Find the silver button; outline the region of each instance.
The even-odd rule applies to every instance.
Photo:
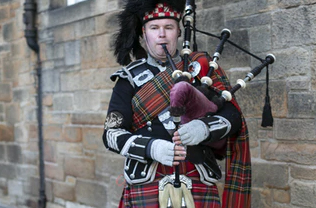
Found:
[[[133,179],[135,178],[135,175],[134,174],[130,174],[130,178]]]
[[[147,124],[147,126],[152,126],[152,122],[150,121],[148,121]]]
[[[145,177],[146,176],[146,172],[142,171],[141,174],[141,176]]]
[[[147,130],[151,132],[152,132],[152,128],[150,127],[148,127]]]

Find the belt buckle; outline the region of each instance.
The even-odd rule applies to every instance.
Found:
[[[171,174],[173,175],[167,175],[162,178],[159,182],[159,191],[163,191],[165,186],[169,183],[172,184],[174,184],[175,178],[175,174]],[[186,185],[187,189],[190,190],[192,189],[192,180],[188,177],[184,175],[179,175],[180,182]]]

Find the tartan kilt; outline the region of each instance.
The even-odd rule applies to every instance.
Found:
[[[155,180],[151,183],[147,184],[135,185],[129,185],[124,188],[120,203],[118,208],[159,208],[159,193],[158,186],[159,180],[163,178],[166,173],[173,173],[173,168],[159,164],[156,175]],[[200,177],[198,172],[195,168],[193,164],[186,162],[185,166],[184,164],[180,165],[180,174],[183,174],[183,170],[187,168],[184,172],[188,173],[184,175],[188,176],[192,181],[192,187],[191,192],[194,200],[195,208],[221,208],[220,198],[218,192],[217,185],[209,186],[205,185],[200,181]],[[190,171],[187,171],[188,170],[194,167],[194,169]]]

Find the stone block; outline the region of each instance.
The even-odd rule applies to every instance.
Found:
[[[269,2],[270,1],[253,0],[255,1],[241,1],[234,3],[233,3],[226,5],[225,10],[225,15],[228,19],[232,19],[245,16],[251,16],[251,15],[259,13],[263,11],[268,10]]]
[[[316,139],[316,124],[314,119],[275,119],[274,125],[275,131],[275,138],[279,140],[296,140],[294,141],[300,140],[304,140],[315,141]]]
[[[75,27],[75,35],[76,39],[83,38],[81,37],[93,36],[95,33],[96,28],[96,24],[95,21],[96,21],[94,17],[90,18],[87,18],[79,21],[75,23],[73,24],[75,24],[74,29]]]
[[[272,198],[271,194],[272,195],[271,191],[268,189],[252,189],[251,194],[251,207],[254,208],[267,208],[271,207]]]
[[[48,178],[61,181],[64,181],[65,175],[64,177],[64,172],[63,167],[58,164],[54,163],[45,163],[45,176]]]
[[[112,89],[115,83],[116,82],[111,81],[110,79],[110,75],[117,71],[119,69],[115,68],[111,68],[103,69],[105,68],[101,69],[100,69],[93,71],[93,80],[91,88],[96,89]]]
[[[74,143],[81,142],[82,140],[82,128],[74,126],[68,126],[64,127],[62,135],[63,139],[64,140],[68,142],[76,142]]]
[[[12,144],[8,144],[7,147],[7,160],[12,163],[22,163],[22,153],[21,146]]]
[[[3,24],[2,29],[2,31],[3,39],[8,42],[12,41],[14,37],[14,33],[15,29],[14,24],[13,22],[8,22],[10,23]]]
[[[82,86],[82,80],[80,72],[76,71],[72,71],[70,72],[62,72],[60,75],[61,91],[69,91],[82,90],[84,86]]]
[[[70,94],[55,94],[53,98],[53,106],[54,110],[59,111],[72,111],[73,109],[73,96]]]
[[[5,102],[9,102],[11,101],[13,96],[12,93],[12,89],[11,84],[7,83],[9,84],[5,83],[0,83],[0,101]]]
[[[45,125],[43,129],[44,134],[43,136],[45,140],[49,140],[62,141],[62,125],[57,125],[51,124],[53,125]]]
[[[287,8],[296,7],[300,5],[301,1],[299,0],[279,0],[278,2],[278,6],[280,6],[282,8]]]
[[[62,142],[58,142],[57,145],[57,150],[58,154],[62,153],[63,154],[80,155],[84,154],[83,153],[83,151],[82,144],[80,143],[72,143]]]
[[[100,16],[97,16],[96,19],[96,33],[99,34],[106,33],[110,33],[114,32],[118,30],[119,22],[118,24],[117,12],[113,12],[109,13],[106,13]]]
[[[82,39],[81,42],[81,65],[82,69],[97,68],[99,63],[98,62],[98,57],[101,55],[98,55],[98,51],[97,38],[94,36],[90,36],[92,37],[87,37]]]
[[[59,80],[60,74],[58,70],[43,70],[42,73],[43,79],[42,77],[43,85],[43,91],[44,93],[51,92],[58,92],[60,89],[60,78]]]
[[[202,8],[212,8],[220,6],[224,3],[223,2],[222,0],[217,0],[213,1],[202,1]]]
[[[10,50],[10,45],[8,44],[1,44],[0,47],[0,54],[3,53],[9,52]],[[0,65],[2,65],[1,62],[0,60]]]
[[[308,92],[290,92],[288,95],[288,103],[289,117],[294,118],[315,118],[316,116],[316,93]],[[314,131],[312,130],[311,129],[311,133],[315,133],[315,123],[314,126]],[[304,127],[308,129],[309,126]],[[314,137],[312,135],[311,139]],[[316,136],[314,136],[315,139],[316,137]]]
[[[30,93],[29,89],[25,88],[21,88],[23,89],[14,89],[13,92],[13,101],[16,102],[27,102],[30,97]]]
[[[49,21],[47,27],[51,27],[65,25],[69,23],[75,22],[90,17],[94,14],[94,6],[95,1],[83,1],[83,2],[79,4],[75,4],[71,6],[64,7],[51,11],[48,15]]]
[[[81,60],[80,59],[80,41],[70,41],[65,43],[65,62],[66,66],[75,65],[75,64],[79,64]]]
[[[113,194],[109,195],[107,195],[107,202],[110,203],[111,203],[112,207],[117,207],[120,201],[123,190],[126,184],[121,182],[122,183],[117,182],[117,177],[111,177],[110,181],[108,186]],[[123,178],[123,175],[122,176]],[[115,205],[117,206],[114,206]]]
[[[22,176],[24,177],[22,178],[27,178],[32,177],[39,174],[38,168],[38,164],[32,165],[26,164],[22,164],[24,165],[17,166],[17,175]],[[24,153],[23,156],[24,157]],[[24,160],[24,158],[22,159]]]
[[[1,22],[9,18],[10,16],[10,12],[9,7],[0,7],[0,20]]]
[[[208,28],[207,32],[215,32],[219,34],[220,32],[223,28],[222,28],[224,24],[224,11],[221,9],[217,7],[214,8],[208,9],[207,9],[199,11],[199,15],[197,15],[196,23],[196,27],[199,28]]]
[[[44,144],[44,160],[50,162],[56,163],[57,159],[56,143],[51,141],[45,141]]]
[[[33,196],[34,196],[38,197],[39,195],[39,191],[38,191],[40,187],[40,179],[38,177],[34,176],[30,178],[29,179],[27,182],[26,186],[24,187],[25,193],[27,193]]]
[[[31,151],[24,151],[23,154],[23,163],[26,164],[37,166],[38,164],[38,155],[36,151],[36,153]]]
[[[253,148],[258,146],[258,119],[246,119],[246,121],[248,129],[249,137],[250,147]]]
[[[307,180],[316,181],[316,168],[307,166],[303,166],[291,165],[290,168],[291,177],[293,177],[295,179],[300,179]]]
[[[0,144],[0,161],[3,162],[4,162],[6,158],[5,155],[6,157],[5,150],[5,146],[2,144]]]
[[[73,157],[65,156],[65,161],[64,166],[65,174],[68,175],[81,178],[92,179],[95,177],[95,161],[89,158],[77,157]]]
[[[249,67],[251,63],[250,60],[250,56],[238,49],[232,45],[226,43],[223,50],[220,61],[218,62],[221,67],[226,70],[231,68],[244,67]],[[238,43],[239,46],[247,50],[249,50],[250,44],[250,40],[249,33],[247,30],[243,29],[237,29],[239,30],[235,30],[233,35],[231,35],[230,40],[233,42]],[[208,41],[207,45],[209,46],[207,50],[211,50],[211,55],[214,53],[216,48],[219,43],[219,40],[212,38],[211,37]],[[217,33],[219,34],[220,32],[223,28],[221,28]],[[244,75],[240,78],[242,78],[246,75]]]
[[[254,53],[270,52],[272,48],[271,49],[272,44],[271,39],[271,35],[270,26],[266,25],[259,27],[255,27],[251,29],[250,28],[249,34],[250,50],[253,54]]]
[[[290,204],[291,200],[291,197],[290,190],[279,190],[275,189],[277,190],[273,190],[273,198],[275,202],[283,203],[287,204]]]
[[[67,5],[67,1],[63,0],[51,0],[49,6],[50,9],[52,10],[57,9],[62,7],[66,7]]]
[[[116,154],[109,151],[105,151],[107,152],[103,155],[97,155],[96,158],[96,171],[100,173],[107,174],[111,176],[118,177],[121,175],[124,167],[124,164],[125,158],[121,156]]]
[[[7,104],[6,107],[6,118],[7,124],[11,125],[12,126],[13,126],[20,121],[21,118],[20,113],[20,106],[18,104],[14,103],[10,104]]]
[[[261,163],[257,162],[252,164],[252,181],[253,187],[258,187],[262,188],[263,187],[267,187],[272,188],[270,187],[281,188],[285,188],[289,186],[288,182],[289,180],[289,167],[286,165],[281,164]]]
[[[241,89],[235,93],[235,95],[243,112],[246,117],[257,117],[261,118],[265,101],[265,95],[266,86],[265,82],[257,82],[249,83],[245,89]],[[272,115],[275,117],[285,117],[287,114],[287,93],[286,86],[285,82],[279,81],[270,81],[269,88],[270,100],[272,111]]]
[[[297,76],[295,77],[291,77],[287,78],[287,88],[290,90],[309,90],[311,85],[311,77],[307,76]]]
[[[29,137],[28,138],[28,133],[25,125],[19,124],[18,124],[14,126],[14,139],[16,142],[20,142],[23,143],[28,141]]]
[[[9,180],[8,183],[8,192],[10,196],[13,196],[22,197],[24,193],[23,192],[23,182],[21,181],[16,180],[12,181],[14,180]]]
[[[316,188],[316,184],[314,183],[299,181],[293,181],[295,182],[291,183],[291,201],[293,205],[296,205],[302,207],[314,207],[316,203],[316,191],[315,193]]]
[[[16,166],[13,164],[0,163],[0,178],[5,178],[9,180],[11,179],[15,179],[17,176]]]
[[[0,141],[3,142],[7,142],[14,141],[14,137],[13,128],[14,127],[10,126],[0,124]]]
[[[66,203],[65,201],[65,208],[93,208],[93,207],[85,205],[83,205],[80,203],[71,202],[67,201]]]
[[[74,93],[74,109],[77,111],[95,111],[100,109],[100,93],[95,91],[79,91]]]
[[[83,146],[85,149],[92,150],[104,150],[104,147],[102,139],[103,131],[104,131],[103,127],[98,127],[100,128],[83,128],[82,130]]]
[[[314,92],[316,89],[316,61],[312,61],[311,68],[311,73],[310,77],[311,81],[311,88]],[[312,60],[316,60],[316,50],[314,47],[312,55]]]
[[[107,202],[106,197],[104,197],[108,195],[106,187],[100,183],[95,183],[87,181],[79,180],[78,179],[76,186],[75,191],[76,189],[76,198],[78,202],[91,206],[98,207],[104,207],[104,206]]]
[[[252,28],[256,30],[257,26],[262,27],[266,25],[270,25],[271,21],[271,14],[263,13],[259,13],[261,14],[237,18],[229,19],[226,22],[226,27],[232,31],[232,33],[231,37],[234,37],[235,35],[235,31],[237,30],[249,28]],[[258,43],[261,43],[261,40],[257,40]]]
[[[281,50],[277,52],[273,52],[277,60],[272,66],[269,72],[270,72],[270,78],[276,79],[280,79],[299,76],[307,76],[310,71],[311,64],[310,63],[310,54],[308,50],[301,48],[297,47],[293,47],[291,48],[289,47],[285,50]],[[296,67],[291,67],[291,66],[295,66]],[[295,56],[292,55],[295,54]],[[276,69],[278,70],[273,70]]]
[[[261,145],[261,155],[263,159],[275,161],[288,162],[306,165],[315,165],[316,155],[314,154],[316,149],[316,145],[312,144],[290,143],[286,143],[284,142],[280,143],[276,143],[262,142]]]
[[[16,81],[17,77],[18,79],[19,73],[23,70],[21,70],[24,66],[29,67],[25,65],[24,65],[22,60],[18,58],[8,57],[7,59],[6,57],[3,66],[3,75],[6,80],[12,81]],[[16,85],[15,83],[14,85]]]
[[[28,86],[33,85],[35,81],[34,79],[34,75],[29,72],[24,72],[26,73],[19,73],[18,78],[18,85],[21,86]]]
[[[37,8],[39,12],[41,12],[49,9],[49,4],[50,0],[44,0],[37,2]]]
[[[69,119],[70,115],[68,112],[58,112],[54,111],[50,112],[47,111],[45,115],[45,122],[49,123],[50,124],[60,125],[61,124],[65,124],[69,123]]]
[[[54,182],[53,185],[53,190],[54,196],[65,200],[68,201],[75,201],[75,187],[74,185],[60,182]]]
[[[281,10],[274,12],[272,16],[272,23],[273,21],[272,28],[273,33],[272,36],[274,37],[273,42],[274,48],[287,48],[292,46],[303,45],[307,45],[315,42],[316,36],[315,32],[316,24],[313,20],[315,18],[315,14],[316,6],[302,6],[298,7],[289,9]],[[298,69],[297,65],[294,69]]]
[[[71,121],[73,124],[88,125],[101,125],[103,126],[105,121],[106,115],[107,114],[97,113],[74,113],[73,115],[72,113]]]
[[[65,206],[57,204],[51,202],[47,202],[46,206],[48,207],[46,208],[64,208]]]
[[[53,29],[52,33],[54,38],[54,40],[56,43],[60,43],[66,41],[74,40],[75,38],[75,31],[74,24],[68,24],[66,25],[61,25]]]
[[[81,68],[83,69],[96,68],[107,68],[117,66],[116,59],[114,56],[113,51],[111,48],[111,44],[113,43],[113,38],[112,34],[103,34],[93,37],[89,37],[82,39],[81,44]]]

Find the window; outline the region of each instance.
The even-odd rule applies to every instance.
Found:
[[[81,2],[86,0],[67,0],[67,6],[68,6]]]

